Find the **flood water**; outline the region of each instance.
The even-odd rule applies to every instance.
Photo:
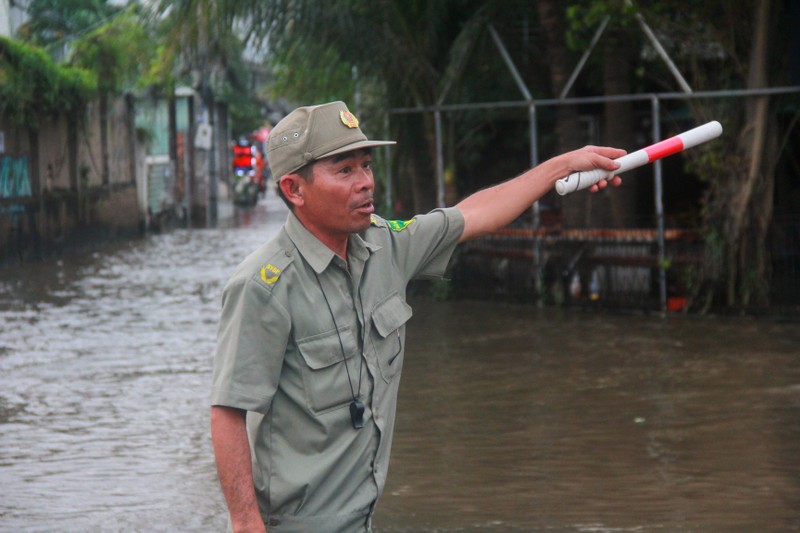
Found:
[[[552,310],[494,302],[441,302],[417,296],[414,301],[389,480],[374,522],[376,532],[633,531],[675,532],[800,531],[800,325],[730,318],[666,318]],[[224,531],[226,511],[216,477],[208,429],[208,398],[221,288],[235,265],[280,226],[286,213],[272,197],[219,229],[174,231],[92,253],[0,270],[0,531]]]

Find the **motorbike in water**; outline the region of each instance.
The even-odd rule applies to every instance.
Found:
[[[233,177],[233,199],[235,204],[246,206],[253,206],[257,204],[259,193],[259,183],[256,177],[256,171],[254,168],[242,167],[235,167]]]
[[[232,186],[234,204],[245,206],[252,206],[257,204],[259,195],[265,189],[264,182],[263,168],[259,163],[259,155],[256,147],[252,145],[245,139],[240,139],[234,147]]]

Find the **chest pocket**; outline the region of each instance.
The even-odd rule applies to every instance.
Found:
[[[347,406],[352,400],[351,383],[353,389],[357,388],[360,368],[356,340],[351,327],[341,327],[338,332],[334,330],[302,339],[297,341],[297,348],[306,364],[301,372],[308,405],[311,411],[318,414],[330,410]],[[343,346],[347,368],[341,351]]]
[[[376,306],[372,315],[372,322],[373,326],[370,340],[375,351],[380,371],[384,380],[388,382],[392,380],[402,366],[404,347],[404,332],[403,327],[412,315],[412,309],[398,294],[394,293]]]

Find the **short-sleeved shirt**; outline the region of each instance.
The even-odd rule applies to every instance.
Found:
[[[397,395],[405,348],[405,325],[413,313],[406,301],[406,285],[414,278],[441,278],[464,227],[463,217],[456,207],[432,211],[405,222],[387,221],[374,215],[367,230],[350,236],[346,262],[315,238],[292,213],[273,239],[245,259],[225,286],[214,369],[212,404],[249,410],[248,427],[254,451],[254,479],[262,516],[271,532],[340,531],[363,531],[385,484],[394,425]],[[349,408],[355,395],[365,404],[363,429],[354,429]]]

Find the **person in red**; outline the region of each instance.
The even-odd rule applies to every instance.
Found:
[[[255,157],[253,148],[246,138],[240,138],[233,149],[233,169],[245,169],[249,170],[255,168]]]

